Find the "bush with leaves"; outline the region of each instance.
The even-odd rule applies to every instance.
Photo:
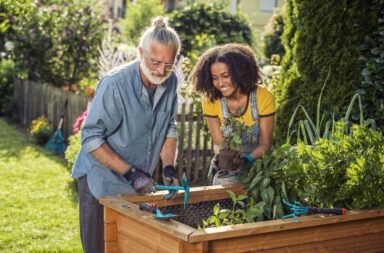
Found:
[[[31,124],[29,131],[30,134],[33,138],[37,144],[42,145],[46,144],[49,139],[52,135],[54,131],[52,126],[49,122],[47,118],[43,116],[40,117],[32,121]]]
[[[11,60],[4,59],[0,59],[0,114],[10,115],[11,111],[11,103],[13,91],[13,86],[14,62]]]
[[[81,146],[81,133],[79,130],[78,132],[68,137],[68,146],[65,152],[65,159],[67,160],[68,168],[72,168],[72,167],[74,164],[76,158]]]
[[[127,4],[126,17],[121,21],[120,26],[123,34],[123,38],[130,44],[134,45],[138,45],[139,40],[141,35],[145,28],[150,26],[152,18],[156,16],[164,15],[164,6],[160,0],[138,0],[134,3],[128,2]]]
[[[81,128],[88,114],[88,110],[85,110],[76,120],[72,127],[72,133],[73,133],[68,139],[68,146],[65,152],[65,159],[67,160],[69,169],[70,167],[71,169],[75,161],[77,155],[81,147]]]
[[[267,62],[273,64],[271,62],[271,58],[273,55],[277,55],[281,58],[284,56],[285,52],[284,46],[283,46],[281,41],[281,37],[284,31],[284,18],[282,10],[278,10],[269,20],[266,26],[265,31],[263,37],[263,48],[264,56]]]
[[[325,207],[345,207],[351,209],[371,208],[378,207],[384,207],[384,139],[381,133],[364,125],[356,125],[348,126],[346,122],[340,121],[335,124],[335,128],[332,132],[332,137],[328,138],[321,138],[315,142],[314,146],[307,145],[300,140],[297,145],[291,149],[291,157],[284,166],[289,184],[288,186],[297,197],[310,205]]]
[[[363,42],[365,37],[375,25],[372,18],[378,11],[370,9],[371,1],[352,0],[347,2],[327,0],[323,1],[299,0],[287,0],[285,5],[284,22],[284,31],[282,39],[286,52],[282,62],[282,82],[274,92],[278,106],[276,118],[276,129],[275,134],[277,141],[284,142],[284,138],[287,132],[288,121],[296,105],[300,104],[312,112],[316,105],[313,101],[313,97],[317,97],[321,89],[324,80],[330,69],[329,84],[324,96],[324,110],[328,112],[334,112],[339,119],[345,110],[349,99],[355,92],[363,78],[361,74],[362,68],[358,61],[360,54],[360,46]]]
[[[361,47],[361,52],[362,54],[359,59],[364,67],[362,71],[363,80],[356,91],[362,96],[364,110],[366,118],[371,118],[376,120],[378,126],[384,131],[384,2],[379,0],[374,0],[371,7],[372,12],[376,14],[373,18],[377,21],[375,27],[369,35],[365,37],[365,41]]]
[[[14,32],[12,24],[14,20],[26,14],[31,7],[30,4],[33,0],[2,0],[0,3],[0,52],[3,52],[5,48],[6,38]]]
[[[49,3],[36,2],[26,14],[15,19],[13,26],[14,32],[9,38],[14,44],[14,57],[17,69],[20,77],[27,78],[34,80],[45,81],[60,86],[67,84],[73,84],[86,77],[97,70],[98,49],[103,35],[104,27],[103,22],[96,11],[86,2],[81,2],[73,0],[63,2],[57,1]]]
[[[170,15],[170,21],[171,25],[179,34],[182,41],[182,54],[191,58],[191,53],[197,53],[197,57],[203,51],[212,45],[219,44],[223,44],[233,42],[245,43],[252,46],[253,44],[253,35],[250,23],[242,13],[231,14],[225,10],[226,6],[227,5],[218,3],[209,4],[201,2],[197,2],[187,6],[183,9],[175,11]]]

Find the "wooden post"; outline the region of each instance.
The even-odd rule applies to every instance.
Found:
[[[104,207],[104,245],[105,253],[118,253],[117,242],[117,215],[118,215],[114,210],[107,207]]]
[[[186,117],[185,113],[186,109],[186,105],[184,104],[182,104],[181,115],[181,119],[179,125],[180,129],[178,141],[178,161],[177,165],[178,169],[178,174],[179,178],[182,176],[184,165],[183,159],[184,155],[184,143],[185,125],[185,117]]]

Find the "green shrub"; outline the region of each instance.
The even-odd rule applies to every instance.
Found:
[[[127,4],[126,15],[124,19],[120,24],[122,31],[124,39],[130,44],[134,45],[138,45],[139,40],[141,35],[145,28],[151,25],[151,19],[156,16],[164,15],[164,6],[160,0],[137,0],[134,4],[129,1]]]
[[[363,74],[363,80],[359,86],[357,91],[362,97],[365,114],[365,118],[372,118],[376,120],[378,126],[384,131],[384,56],[384,1],[375,0],[372,3],[371,9],[375,15],[373,18],[375,21],[375,27],[369,35],[365,39],[364,43],[361,48],[361,52],[360,61],[363,65],[362,76]]]
[[[43,116],[40,117],[32,121],[29,131],[30,135],[32,136],[34,140],[37,144],[42,145],[46,144],[50,137],[52,136],[53,132],[53,128],[51,124],[49,123],[48,119]]]
[[[80,149],[81,145],[81,132],[79,131],[75,134],[71,135],[68,139],[68,146],[65,152],[65,159],[67,160],[69,169],[70,167],[71,169],[75,161],[77,155]]]
[[[104,29],[103,23],[100,19],[98,13],[92,9],[90,5],[85,2],[81,2],[73,0],[68,1],[57,1],[49,4],[45,4],[38,2],[32,6],[30,11],[24,15],[17,18],[13,24],[14,32],[9,38],[15,43],[14,54],[15,62],[20,77],[28,78],[32,80],[36,80],[45,81],[59,86],[67,84],[73,84],[84,78],[89,76],[90,72],[97,72],[97,60],[99,56],[98,47],[100,45]]]
[[[287,0],[286,4],[284,18],[285,25],[282,39],[286,52],[282,62],[282,82],[275,92],[278,108],[276,123],[276,137],[279,142],[283,141],[287,131],[288,121],[295,107],[300,104],[312,112],[316,105],[313,99],[319,94],[326,76],[330,72],[327,88],[324,94],[324,110],[328,112],[334,112],[337,116],[345,110],[349,99],[353,94],[362,80],[362,68],[358,61],[360,53],[359,47],[362,43],[367,32],[371,30],[374,24],[371,17],[374,10],[370,10],[370,1],[362,1],[354,0],[349,2],[341,1],[335,2],[330,0],[322,1],[298,0]]]
[[[31,0],[3,0],[1,1],[0,2],[0,51],[1,53],[4,49],[5,42],[6,37],[13,33],[14,31],[12,24],[12,21],[16,18],[22,16],[27,12],[30,7]]]
[[[281,41],[281,37],[284,31],[284,18],[282,10],[277,11],[269,20],[266,27],[263,37],[263,53],[265,58],[267,62],[271,64],[271,57],[274,55],[279,55],[281,59],[284,56],[285,52],[284,46],[283,46]]]
[[[179,34],[182,41],[182,54],[188,56],[195,51],[198,55],[209,46],[216,44],[223,44],[233,42],[245,43],[252,46],[253,42],[253,36],[250,24],[246,17],[241,13],[231,14],[225,10],[226,5],[217,3],[211,4],[201,2],[191,4],[181,10],[174,11],[170,16],[170,22],[171,24]]]
[[[0,59],[0,114],[4,114],[9,115],[11,111],[11,103],[13,91],[13,86],[14,62],[11,60],[4,59]]]
[[[328,139],[322,138],[317,141],[314,146],[310,146],[300,141],[295,147],[292,147],[290,156],[285,165],[286,175],[289,189],[293,190],[300,200],[306,200],[309,205],[333,207],[345,207],[353,209],[384,207],[384,139],[381,133],[364,126],[355,125],[351,126],[351,133],[346,135],[345,130],[346,124],[343,120],[336,124],[335,132],[333,131],[332,137]]]

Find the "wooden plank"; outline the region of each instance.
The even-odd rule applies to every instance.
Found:
[[[190,190],[190,198],[188,202],[189,204],[196,203],[213,200],[217,200],[229,198],[227,190],[230,190],[237,194],[242,194],[246,192],[243,185],[238,185],[229,187],[225,187],[220,185],[213,186],[191,187]],[[126,200],[133,203],[148,202],[156,202],[159,207],[166,206],[183,204],[184,198],[184,192],[179,191],[178,195],[174,199],[166,200],[162,197],[168,192],[166,191],[159,191],[153,194],[139,195],[125,195],[121,197]]]
[[[349,228],[342,229],[343,233],[354,228],[359,230],[367,227],[363,224],[371,224],[370,219],[378,219],[378,222],[383,228],[377,227],[368,230],[373,233],[379,231],[384,231],[384,214],[384,209],[379,209],[377,210],[371,210],[350,212],[346,215],[335,216],[313,215],[300,217],[297,222],[292,222],[292,219],[267,221],[236,225],[219,227],[220,228],[208,228],[196,231],[188,237],[190,242],[195,242],[229,238],[240,237],[244,236],[262,234],[281,231],[294,230],[311,227],[322,226],[327,225],[331,228],[339,231],[339,228],[347,227]],[[360,225],[356,226],[352,223],[347,222],[355,222]]]
[[[209,243],[209,252],[263,252],[263,250],[267,250],[287,248],[298,248],[303,247],[300,245],[322,245],[320,244],[328,245],[324,242],[328,242],[330,246],[336,247],[339,242],[352,242],[356,238],[364,236],[367,236],[368,240],[369,241],[376,245],[375,248],[379,245],[383,245],[383,242],[377,242],[376,235],[381,233],[383,236],[383,225],[384,221],[382,218],[380,223],[375,223],[379,220],[377,218],[365,223],[362,230],[362,221],[352,222],[305,228],[271,233],[255,234],[247,236],[211,241]],[[329,252],[337,252],[332,250]],[[374,228],[367,228],[370,226]]]
[[[165,252],[163,253],[179,252],[179,248],[180,248],[178,239],[152,227],[147,225],[147,224],[136,221],[123,216],[119,216],[117,224],[118,224],[118,248],[123,252]],[[128,246],[129,250],[125,247],[120,247],[121,241],[129,242],[130,245]],[[134,244],[134,242],[138,242],[139,245]]]
[[[304,253],[311,252],[315,253],[319,252],[335,252],[340,253],[344,252],[353,253],[358,253],[362,252],[367,253],[372,253],[383,252],[384,246],[383,232],[343,238],[334,240],[317,242],[306,244],[297,245],[268,250],[254,251],[252,252],[273,253],[279,253],[283,252],[294,253]]]
[[[178,152],[177,167],[178,175],[179,179],[181,177],[184,170],[184,160],[183,162],[184,156],[184,144],[185,124],[185,118],[186,104],[184,103],[182,104],[181,115],[181,120],[178,124],[180,131],[179,130],[178,145]]]
[[[210,163],[210,161],[208,157],[208,143],[209,139],[207,134],[204,135],[203,143],[202,160],[202,167],[203,169],[202,176],[205,177],[207,176]]]
[[[117,241],[113,242],[104,242],[104,249],[105,253],[119,253],[119,251],[117,247]]]
[[[106,253],[113,253],[118,252],[117,247],[117,219],[118,213],[111,209],[106,207],[104,207],[104,248]]]
[[[100,199],[100,203],[106,207],[110,208],[119,213],[118,219],[123,216],[130,218],[138,222],[143,225],[149,225],[154,229],[160,231],[173,237],[178,238],[182,240],[187,241],[190,234],[196,230],[186,225],[179,222],[173,220],[167,221],[159,221],[154,218],[152,213],[145,211],[139,210],[138,206],[121,198],[117,197],[112,197],[110,198],[104,198]],[[118,226],[118,233],[119,231],[119,224]]]
[[[187,253],[208,253],[208,242],[190,243],[182,242],[181,244],[181,248],[180,252]]]
[[[187,157],[186,172],[188,180],[190,181],[192,177],[191,176],[192,158],[192,135],[194,130],[193,127],[193,121],[190,119],[188,122],[188,130],[187,149]],[[192,112],[193,110],[193,104],[190,104],[189,112]]]
[[[194,160],[195,162],[193,170],[194,174],[193,175],[193,182],[197,182],[199,179],[199,171],[201,170],[200,155],[200,138],[201,138],[200,134],[201,122],[202,117],[200,114],[197,119],[196,126],[196,130],[195,149]],[[203,177],[205,176],[203,175],[202,175]]]

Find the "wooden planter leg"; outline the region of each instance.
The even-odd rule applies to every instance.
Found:
[[[117,242],[117,213],[113,210],[109,208],[105,207],[104,208],[104,245],[105,253],[118,253]]]

